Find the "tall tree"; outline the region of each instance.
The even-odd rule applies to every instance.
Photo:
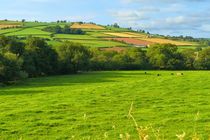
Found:
[[[176,45],[168,44],[155,44],[148,48],[147,55],[149,59],[150,65],[151,63],[153,67],[157,69],[183,69],[184,64],[183,63],[183,57],[181,53],[177,51],[179,50],[178,49]]]
[[[24,61],[23,68],[28,72],[29,76],[34,77],[42,75],[46,75],[55,74],[57,69],[57,54],[55,50],[50,46],[42,39],[38,38],[31,38],[31,37],[27,39],[26,46],[26,50],[24,54]]]
[[[69,42],[65,42],[65,43],[60,46],[59,46],[57,51],[59,56],[60,68],[61,73],[65,74],[72,73],[77,73],[78,71],[87,70],[88,68],[89,61],[90,55],[90,53],[88,49],[80,44]]]

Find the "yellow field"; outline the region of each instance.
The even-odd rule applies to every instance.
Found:
[[[92,24],[84,24],[74,23],[71,27],[71,28],[80,29],[92,29],[101,30],[106,29],[104,27]]]
[[[18,25],[12,24],[14,25],[10,24],[12,25],[8,24],[9,25],[5,24],[0,24],[0,29],[9,28],[20,27],[22,25]]]
[[[187,42],[175,41],[167,39],[155,38],[140,38],[138,39],[143,40],[155,43],[164,44],[168,43],[177,45],[178,46],[188,46],[197,45],[189,42]]]
[[[123,32],[130,35],[138,36],[137,37],[147,38],[149,36],[144,34],[139,33],[129,32]]]
[[[138,38],[145,37],[145,35],[135,33],[129,32],[124,32],[122,33],[103,33],[105,34],[114,36],[119,37],[133,38]]]

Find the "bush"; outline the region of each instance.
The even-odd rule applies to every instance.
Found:
[[[23,77],[22,72],[23,74],[22,67],[23,61],[22,59],[17,57],[15,54],[8,52],[4,54],[0,54],[0,82],[5,83],[9,83],[7,82],[21,80]]]

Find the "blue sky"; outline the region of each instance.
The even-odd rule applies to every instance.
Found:
[[[0,19],[12,19],[16,20],[25,19],[29,20],[52,21],[58,20],[79,21],[85,21],[87,22],[92,21],[101,24],[110,24],[115,22],[119,23],[122,27],[131,27],[135,29],[144,29],[153,33],[157,33],[167,35],[188,35],[196,37],[206,37],[210,38],[210,5],[209,0],[1,0],[0,11]]]

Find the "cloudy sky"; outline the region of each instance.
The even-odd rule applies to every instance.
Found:
[[[92,21],[101,24],[110,24],[115,22],[119,23],[122,27],[131,27],[135,29],[144,29],[152,33],[157,33],[167,35],[190,35],[196,37],[206,37],[210,38],[210,4],[209,0],[1,0],[0,11],[0,19],[13,19],[17,20],[24,19],[30,20],[51,21],[59,20],[78,21]]]

